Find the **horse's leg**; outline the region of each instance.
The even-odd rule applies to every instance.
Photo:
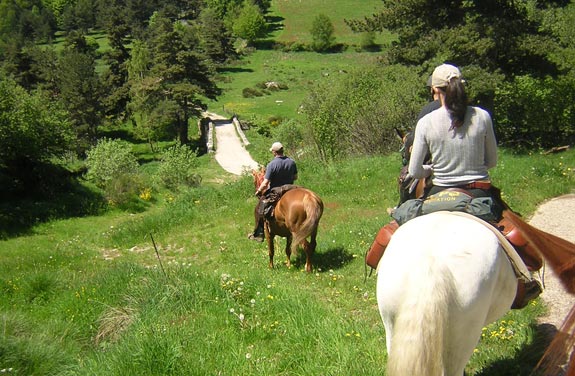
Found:
[[[311,272],[312,267],[311,264],[311,258],[313,253],[313,249],[310,244],[305,238],[301,243],[302,248],[303,248],[306,255],[306,261],[305,268],[306,272]]]
[[[310,241],[308,242],[305,238],[302,243],[304,247],[306,254],[306,262],[305,269],[306,267],[306,272],[311,272],[312,270],[312,258],[316,248],[317,242],[316,243],[317,229],[317,225],[314,230],[312,232],[310,236]]]
[[[293,237],[290,233],[286,238],[286,246],[285,251],[287,258],[287,267],[290,268],[291,268],[291,259],[290,261],[291,255],[291,246]]]
[[[264,227],[265,239],[266,237],[268,247],[269,263],[269,269],[273,269],[274,265],[273,262],[274,252],[274,236],[276,235],[272,235],[270,229],[269,230],[269,225],[266,220]]]

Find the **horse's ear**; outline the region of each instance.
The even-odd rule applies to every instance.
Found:
[[[404,138],[406,134],[406,133],[400,130],[399,128],[395,127],[394,128],[394,129],[398,137],[401,142],[404,142]]]

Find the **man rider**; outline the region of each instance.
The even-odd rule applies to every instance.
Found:
[[[283,145],[279,142],[274,142],[270,149],[274,157],[267,165],[264,179],[254,194],[260,198],[258,205],[258,221],[257,226],[253,233],[248,236],[250,240],[263,241],[264,233],[264,213],[269,196],[270,191],[274,188],[280,187],[286,184],[293,184],[298,176],[297,166],[294,160],[284,155],[284,150]]]

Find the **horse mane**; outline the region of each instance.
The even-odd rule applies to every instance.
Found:
[[[251,173],[253,177],[255,189],[257,190],[261,184],[265,177],[265,174],[266,170],[265,166],[261,166],[259,170],[252,169]]]
[[[528,224],[515,214],[510,211],[505,215],[515,224],[520,228],[526,240],[534,245],[540,253],[550,265],[552,269],[558,277],[566,291],[575,296],[575,244],[561,238],[538,229]],[[544,375],[551,376],[557,374],[557,369],[565,363],[566,354],[569,354],[575,345],[575,304],[571,309],[556,335],[535,368],[542,370]],[[575,358],[570,357],[568,369],[566,376],[575,376]]]

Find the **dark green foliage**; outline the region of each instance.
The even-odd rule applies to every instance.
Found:
[[[208,55],[215,63],[222,64],[237,57],[237,55],[233,47],[233,40],[231,34],[227,29],[222,19],[218,17],[216,11],[210,8],[206,8],[202,10],[198,19],[198,32],[199,34],[201,47],[204,53]]]
[[[49,101],[40,93],[32,95],[28,94],[25,90],[10,80],[0,77],[0,167],[6,167],[17,173],[22,169],[14,162],[19,161],[25,163],[39,161],[46,161],[51,157],[63,153],[71,144],[71,130],[67,115],[60,107]]]
[[[568,72],[572,64],[568,64],[574,45],[570,23],[575,13],[575,7],[567,2],[520,2],[503,0],[475,1],[410,0],[401,2],[384,0],[383,10],[378,14],[360,21],[346,21],[355,31],[379,31],[386,29],[397,33],[399,39],[385,56],[388,61],[413,66],[414,72],[428,76],[436,65],[447,62],[460,66],[468,84],[468,90],[472,104],[479,105],[491,112],[498,127],[500,140],[507,145],[524,147],[548,147],[559,142],[571,142],[571,132],[566,124],[572,123],[568,101],[555,100],[564,96],[571,98],[573,80],[560,78],[562,72]],[[557,126],[555,133],[544,129],[544,124]],[[562,83],[553,83],[554,78]]]
[[[191,117],[199,117],[205,107],[204,98],[214,98],[220,93],[213,80],[215,69],[203,56],[198,48],[199,40],[194,28],[187,24],[179,21],[174,22],[162,13],[158,13],[151,20],[148,39],[138,43],[138,54],[134,54],[131,61],[130,76],[133,93],[132,98],[133,111],[150,117],[161,118],[161,123],[170,125],[176,128],[179,139],[182,144],[188,143],[188,122]]]
[[[102,120],[103,109],[101,100],[102,96],[102,88],[100,80],[95,71],[95,61],[92,55],[74,50],[66,50],[62,55],[58,63],[57,86],[60,94],[60,98],[70,115],[70,119],[74,128],[78,142],[76,146],[76,151],[80,153],[84,152],[90,145],[94,143],[97,137],[97,129]]]
[[[388,57],[394,62],[411,65],[434,65],[447,60],[462,66],[473,64],[489,71],[500,70],[508,75],[530,72],[537,74],[556,73],[556,68],[547,56],[547,52],[556,46],[556,41],[540,29],[542,8],[533,7],[525,2],[519,2],[503,0],[477,1],[410,0],[401,2],[384,0],[381,13],[361,21],[347,21],[355,30],[364,31],[387,29],[398,34],[398,42],[393,45]]]
[[[575,140],[575,130],[573,126],[575,122],[575,80],[571,77],[537,79],[529,76],[518,76],[511,82],[500,86],[496,93],[496,110],[497,116],[496,127],[499,143],[524,150],[531,150],[538,147],[549,148],[554,146],[571,145]]]

